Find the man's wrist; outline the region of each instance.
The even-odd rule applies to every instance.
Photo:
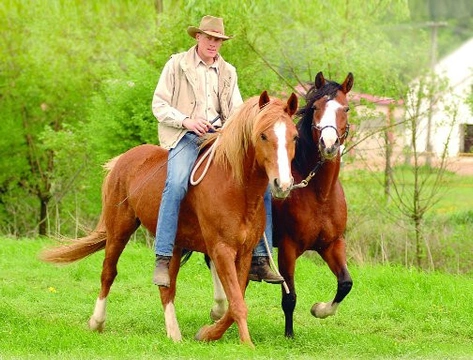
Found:
[[[182,128],[188,129],[188,128],[185,124],[186,121],[191,119],[189,118],[191,117],[186,116],[188,117],[186,117],[183,119],[181,125],[182,123]]]

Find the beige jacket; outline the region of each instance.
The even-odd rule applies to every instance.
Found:
[[[193,118],[196,105],[196,87],[197,75],[195,69],[192,65],[193,52],[197,51],[194,46],[186,52],[173,55],[169,61],[165,64],[153,96],[152,109],[154,115],[158,121],[158,130],[159,142],[162,147],[169,149],[174,148],[188,130],[182,124],[183,120],[188,117]],[[241,104],[242,100],[237,83],[237,77],[236,70],[232,65],[228,63],[220,56],[218,56],[218,72],[219,76],[218,85],[218,94],[220,106],[220,116],[223,124],[233,110]]]

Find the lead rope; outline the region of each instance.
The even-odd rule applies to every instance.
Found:
[[[282,277],[273,259],[271,251],[269,247],[268,241],[267,238],[265,231],[263,234],[264,242],[267,252],[269,256],[270,264],[273,270],[274,271],[280,276]],[[287,294],[291,293],[290,292],[286,282],[285,283],[285,279],[282,284],[286,293]]]
[[[313,177],[317,174],[316,173],[323,164],[325,160],[323,159],[319,161],[314,168],[304,180],[303,180],[298,184],[291,186],[291,191],[295,189],[305,188]]]

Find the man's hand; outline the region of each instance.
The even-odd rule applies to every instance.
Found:
[[[185,128],[191,131],[192,131],[199,136],[203,136],[205,134],[210,130],[215,130],[213,126],[210,122],[203,118],[185,118],[182,124]]]

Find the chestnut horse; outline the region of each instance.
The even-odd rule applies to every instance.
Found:
[[[278,247],[278,263],[280,272],[286,281],[282,288],[282,306],[285,316],[285,337],[293,337],[293,315],[296,304],[296,296],[294,278],[296,260],[307,250],[317,251],[337,278],[338,285],[335,297],[331,302],[314,304],[311,309],[312,316],[323,318],[334,315],[339,304],[351,290],[352,280],[347,269],[344,233],[347,221],[347,208],[343,189],[338,178],[341,158],[340,148],[348,134],[349,126],[347,119],[348,106],[347,95],[353,85],[353,75],[349,73],[342,85],[325,79],[321,71],[316,76],[314,86],[306,93],[306,105],[297,112],[301,117],[297,124],[299,139],[296,148],[296,154],[292,164],[292,173],[297,184],[289,197],[283,200],[273,199],[273,245]],[[218,319],[226,309],[225,295],[217,278],[212,270],[214,286],[214,305],[211,311],[211,318]]]
[[[228,311],[217,323],[202,328],[195,337],[199,340],[207,341],[220,339],[233,322],[237,323],[241,342],[253,346],[247,326],[247,309],[244,298],[253,249],[264,231],[265,215],[263,196],[269,183],[273,197],[283,198],[287,196],[293,183],[291,172],[291,161],[294,157],[297,131],[292,118],[297,109],[297,98],[293,93],[285,103],[279,99],[270,99],[266,91],[258,97],[251,98],[244,102],[227,121],[221,130],[209,135],[202,146],[208,148],[214,144],[214,158],[205,176],[198,185],[190,187],[181,207],[174,251],[170,266],[171,287],[159,287],[168,337],[176,341],[182,340],[175,313],[174,303],[177,276],[183,249],[205,253],[212,259],[229,301]],[[159,205],[165,182],[168,151],[156,145],[142,145],[131,149],[108,163],[109,172],[104,180],[102,191],[102,213],[96,229],[86,237],[72,241],[66,245],[44,251],[41,256],[43,260],[55,263],[70,263],[105,248],[105,255],[101,278],[101,289],[88,326],[93,330],[103,331],[106,314],[106,300],[117,273],[117,262],[130,237],[141,224],[151,233],[155,234]]]

